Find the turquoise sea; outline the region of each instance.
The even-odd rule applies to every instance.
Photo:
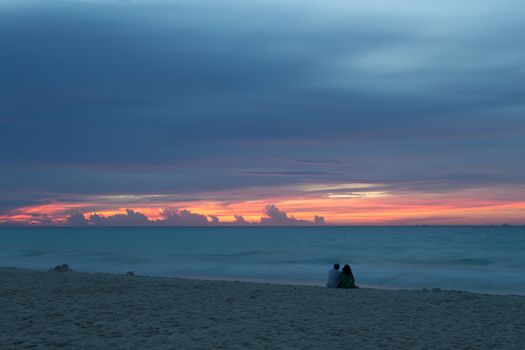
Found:
[[[429,288],[453,289],[502,294],[525,294],[525,227],[234,227],[131,227],[109,228],[92,227],[82,228],[53,227],[49,228],[0,228],[0,265],[46,270],[58,264],[66,263],[76,271],[123,273],[131,270],[140,275],[232,279],[323,285],[328,271],[335,262],[351,265],[359,285],[367,287],[412,289]]]

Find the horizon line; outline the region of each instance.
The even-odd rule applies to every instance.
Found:
[[[525,227],[525,223],[521,224],[508,224],[504,223],[502,224],[426,224],[404,225],[361,224],[357,225],[345,224],[304,225],[262,225],[258,224],[238,225],[154,225],[4,225],[0,224],[0,228],[291,228],[295,227],[300,228],[313,228],[334,227]]]

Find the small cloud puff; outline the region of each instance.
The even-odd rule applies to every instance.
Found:
[[[286,212],[280,210],[274,205],[267,205],[264,210],[267,217],[261,217],[260,221],[260,225],[269,226],[291,226],[298,225],[296,226],[315,225],[325,225],[324,217],[319,216],[315,216],[313,222],[305,220],[297,219],[292,216],[288,216]]]
[[[184,210],[174,211],[166,209],[163,214],[164,219],[154,221],[151,223],[163,226],[205,226],[210,224],[206,216],[199,214],[193,213],[188,210]]]
[[[89,222],[90,221],[86,219],[82,213],[77,213],[70,215],[67,219],[66,223],[70,226],[83,226],[88,224]]]
[[[97,225],[104,226],[144,226],[149,224],[150,220],[143,214],[130,209],[126,209],[126,214],[117,214],[109,216],[104,216],[96,214],[92,214],[89,218],[89,220]]]

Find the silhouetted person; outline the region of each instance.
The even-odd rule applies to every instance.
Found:
[[[336,263],[333,267],[328,273],[328,279],[326,285],[329,288],[334,288],[338,287],[341,281],[341,272],[339,271],[340,265]]]
[[[341,288],[358,288],[355,284],[355,279],[353,275],[352,271],[349,265],[347,264],[343,267],[341,275],[341,281],[338,287]]]

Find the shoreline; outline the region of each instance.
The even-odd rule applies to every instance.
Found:
[[[201,280],[167,277],[131,276],[102,273],[41,271],[13,268],[0,268],[0,307],[3,311],[0,341],[2,349],[16,349],[40,346],[49,347],[117,349],[133,348],[186,349],[221,348],[227,349],[270,348],[316,349],[321,348],[346,349],[350,346],[365,349],[388,348],[424,348],[428,349],[461,348],[489,349],[494,348],[525,349],[525,296],[506,296],[439,290],[331,289],[324,287],[246,282]]]
[[[282,285],[304,287],[317,287],[326,288],[325,282],[301,281],[257,278],[251,278],[235,276],[192,275],[153,275],[134,273],[134,277],[171,279],[178,279],[194,281],[199,281],[236,282],[261,284]],[[391,286],[367,285],[357,283],[360,289],[398,291],[429,291],[458,292],[482,295],[507,296],[512,296],[525,297],[525,291],[521,294],[517,294],[509,291],[487,292],[470,290],[456,289],[451,289],[436,287],[410,288],[406,288]],[[103,271],[95,271],[77,270],[73,268],[71,272],[83,274],[96,274],[116,276],[123,276],[127,274],[123,271],[122,273]],[[49,272],[51,268],[41,269],[12,266],[0,266],[0,270],[5,269],[10,269],[40,272]]]

